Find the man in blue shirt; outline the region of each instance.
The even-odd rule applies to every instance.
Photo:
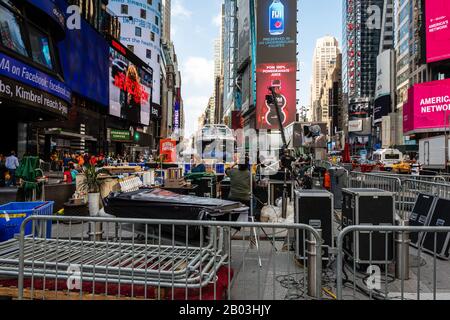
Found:
[[[14,151],[11,151],[11,155],[10,156],[6,158],[5,165],[6,169],[9,171],[10,179],[7,184],[7,186],[16,186],[16,175],[15,177],[16,170],[19,166],[19,162],[17,157],[16,156]]]

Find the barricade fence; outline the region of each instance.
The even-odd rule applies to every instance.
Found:
[[[0,245],[0,295],[7,293],[20,299],[57,300],[151,299],[158,300],[239,300],[318,299],[321,295],[322,257],[320,233],[310,226],[295,224],[268,224],[241,222],[153,220],[92,217],[67,217],[33,216],[26,219],[22,225],[20,236]],[[51,238],[42,237],[43,233],[24,236],[24,229],[27,224],[39,224],[45,227],[48,221],[53,221]],[[294,240],[296,230],[303,234],[302,251],[311,255],[307,266],[305,259],[295,259]]]
[[[446,199],[450,199],[450,184],[433,181],[426,181],[419,179],[421,177],[403,176],[408,178],[400,178],[401,175],[393,175],[374,173],[369,173],[351,172],[349,175],[347,187],[352,188],[376,188],[394,193],[397,211],[400,217],[407,219],[409,214],[412,210],[419,194],[427,194],[440,197]]]
[[[450,300],[450,274],[448,270],[448,249],[445,254],[444,243],[450,231],[450,227],[354,226],[342,230],[337,239],[337,268],[336,272],[337,284],[337,299],[354,300]]]
[[[8,295],[14,298],[44,300],[117,300],[130,299],[171,300],[263,300],[356,299],[401,300],[450,299],[450,271],[448,267],[448,243],[450,227],[352,226],[337,233],[336,248],[330,248],[328,257],[322,256],[320,231],[306,225],[207,221],[178,221],[131,219],[33,216],[25,220],[19,237],[0,244],[0,296]],[[52,238],[46,238],[46,230],[26,237],[23,232],[25,224],[39,224],[41,228],[33,226],[33,230],[45,229],[48,221],[53,221]],[[303,234],[302,248],[303,256],[295,251],[296,231]]]

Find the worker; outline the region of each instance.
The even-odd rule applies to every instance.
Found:
[[[324,175],[324,188],[327,190],[331,190],[331,176],[329,172],[327,170]]]
[[[234,166],[226,170],[226,174],[230,179],[230,191],[229,200],[234,201],[240,202],[249,207],[250,207],[251,191],[250,187],[251,183],[250,178],[252,175],[250,171],[249,163],[249,159],[250,158],[246,157],[244,162]]]

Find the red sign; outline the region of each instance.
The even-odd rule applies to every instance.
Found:
[[[163,162],[168,163],[172,163],[176,162],[176,149],[177,143],[175,140],[169,139],[164,139],[160,140],[160,156],[163,157]]]
[[[267,103],[266,96],[271,94],[269,87],[275,87],[280,99],[277,104],[280,108],[281,119],[284,127],[296,121],[296,63],[275,63],[259,64],[257,67],[257,108],[256,113],[257,121],[256,125],[258,129],[279,129],[279,122],[275,105],[270,105]]]
[[[427,50],[427,62],[429,63],[443,60],[450,59],[450,0],[426,0],[426,28]]]
[[[422,131],[428,131],[432,129],[441,129],[443,130],[450,125],[449,121],[450,113],[450,79],[445,79],[447,80],[435,81],[419,84],[409,89],[408,100],[404,106],[403,115],[403,121],[404,133],[419,130]]]

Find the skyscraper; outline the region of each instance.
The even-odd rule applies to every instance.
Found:
[[[319,116],[317,110],[320,106],[319,105],[320,91],[330,66],[335,65],[337,57],[340,53],[338,42],[335,37],[329,36],[325,36],[325,37],[318,39],[316,45],[314,52],[312,65],[313,71],[312,70],[311,91],[311,106],[313,106],[312,115],[314,121],[322,121],[322,115]],[[329,115],[324,115],[325,118]]]
[[[166,43],[171,41],[171,0],[162,0],[162,36],[161,34],[162,41]]]

